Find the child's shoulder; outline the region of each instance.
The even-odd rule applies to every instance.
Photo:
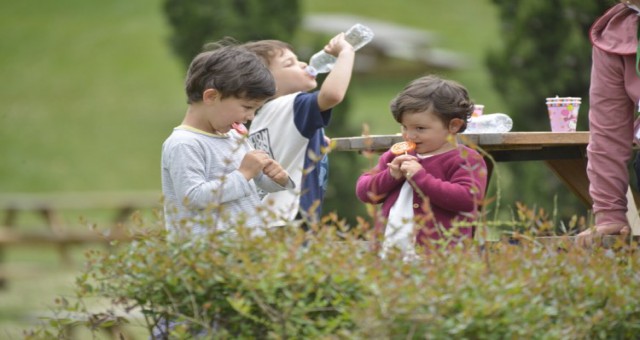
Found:
[[[264,104],[257,113],[254,122],[259,122],[265,119],[271,119],[267,117],[279,117],[283,116],[283,113],[293,114],[295,112],[302,112],[313,111],[312,108],[317,108],[317,93],[298,92],[290,94],[284,95],[273,99]]]
[[[276,97],[266,102],[263,106],[263,108],[268,107],[287,105],[292,105],[294,102],[302,100],[308,100],[312,98],[317,97],[317,92],[295,92],[293,93],[287,94]]]
[[[459,144],[458,147],[459,150],[465,150],[470,153],[476,154],[480,154],[478,150],[476,148],[468,146],[469,145],[463,144]]]
[[[165,143],[174,143],[184,141],[189,141],[195,139],[195,134],[192,133],[186,130],[185,130],[178,127],[174,128],[170,135],[166,138]]]
[[[484,162],[484,159],[482,155],[479,151],[472,147],[463,144],[459,144],[461,145],[458,145],[458,150],[460,151],[458,154],[460,158],[473,162]]]
[[[244,137],[234,130],[229,131],[227,134],[217,135],[194,129],[180,127],[176,127],[164,142],[164,145],[199,145],[216,143],[231,139],[236,140],[240,140]]]
[[[167,153],[182,152],[179,150],[190,149],[194,147],[198,144],[194,134],[187,133],[183,131],[175,129],[165,140],[162,146],[163,153]]]
[[[259,112],[270,111],[275,110],[279,111],[287,107],[292,107],[298,93],[294,93],[292,94],[288,94],[279,96],[269,100],[259,109]]]

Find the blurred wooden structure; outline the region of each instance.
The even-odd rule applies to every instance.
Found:
[[[3,259],[3,248],[7,246],[34,245],[50,245],[57,246],[63,261],[67,263],[71,261],[67,247],[74,244],[99,243],[109,244],[113,240],[129,240],[132,236],[122,228],[124,224],[135,210],[161,208],[161,193],[156,191],[138,192],[88,192],[66,193],[0,193],[0,209],[4,217],[0,222],[0,266]],[[63,219],[63,212],[89,211],[98,210],[113,214],[106,229],[92,230],[86,226],[71,225]],[[19,216],[33,213],[41,218],[41,222],[36,222],[37,225],[19,225]],[[4,280],[0,271],[0,288]]]
[[[304,19],[302,25],[305,30],[316,33],[320,33],[331,37],[347,30],[357,22],[371,28],[375,35],[371,42],[358,51],[354,68],[355,72],[373,72],[381,67],[390,60],[394,59],[417,64],[425,68],[445,70],[463,68],[470,62],[461,54],[436,47],[439,38],[435,33],[389,22],[351,15],[330,13],[322,14],[308,14]]]

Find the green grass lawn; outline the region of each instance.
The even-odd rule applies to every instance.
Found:
[[[20,339],[23,331],[42,321],[38,317],[48,314],[55,305],[55,299],[59,297],[74,297],[74,288],[73,284],[78,271],[78,267],[82,260],[81,249],[75,248],[72,252],[75,264],[65,266],[60,260],[55,247],[40,247],[36,248],[24,247],[11,247],[5,254],[5,262],[0,273],[8,273],[7,289],[0,290],[0,338],[7,339]]]
[[[160,1],[154,0],[106,2],[102,3],[67,0],[43,4],[39,1],[28,0],[21,2],[3,1],[0,17],[0,78],[4,80],[0,85],[0,149],[4,159],[0,164],[0,191],[72,191],[158,188],[160,145],[172,127],[180,121],[184,108],[181,65],[171,54],[165,42],[168,30],[160,11]]]
[[[166,42],[169,30],[162,13],[160,0],[118,0],[103,2],[72,0],[46,1],[24,0],[20,1],[2,1],[0,5],[0,153],[0,192],[101,191],[126,190],[158,190],[160,186],[160,148],[163,141],[181,120],[186,106],[182,89],[184,70],[178,59],[172,55]],[[490,77],[483,63],[485,51],[498,45],[496,11],[488,0],[409,0],[398,2],[377,0],[321,1],[304,0],[302,5],[305,12],[346,12],[433,31],[441,37],[437,46],[466,55],[471,61],[466,69],[442,74],[466,85],[475,101],[486,105],[485,112],[505,112],[504,104],[492,88]],[[61,265],[54,248],[10,248],[0,269],[9,279],[9,288],[0,292],[0,338],[20,338],[20,330],[32,323],[34,313],[48,309],[57,295],[70,294],[76,267],[66,268]],[[351,123],[358,127],[367,122],[374,134],[393,133],[399,131],[388,110],[388,102],[410,80],[423,74],[386,78],[374,74],[354,77],[351,90],[353,109],[349,114]],[[76,266],[82,262],[80,249]]]

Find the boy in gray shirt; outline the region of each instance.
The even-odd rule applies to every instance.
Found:
[[[247,141],[243,124],[254,118],[255,111],[275,94],[275,83],[270,71],[255,54],[237,46],[222,46],[214,50],[203,52],[196,56],[189,67],[186,80],[186,90],[188,107],[181,125],[175,128],[162,147],[162,187],[164,198],[164,215],[167,229],[173,232],[198,234],[218,230],[225,230],[240,224],[253,228],[259,228],[271,223],[269,210],[260,208],[261,202],[257,188],[270,192],[293,188],[294,184],[286,171],[264,151],[254,150]]]

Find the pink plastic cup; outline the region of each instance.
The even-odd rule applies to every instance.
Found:
[[[477,105],[474,105],[474,110],[472,114],[472,117],[477,117],[482,116],[484,107],[484,105],[479,104],[475,104]]]
[[[576,130],[579,109],[581,102],[581,98],[577,97],[552,97],[546,99],[551,128],[551,132],[575,132]]]

